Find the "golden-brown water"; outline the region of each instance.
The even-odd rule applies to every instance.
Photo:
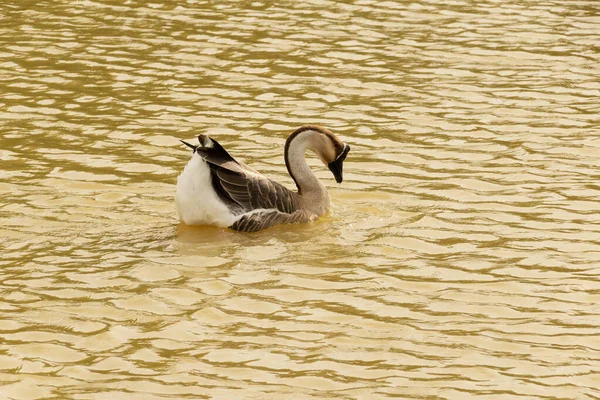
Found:
[[[359,1],[349,4],[325,1],[283,2],[130,1],[74,1],[2,2],[0,16],[0,399],[387,399],[600,399],[600,7],[597,1]],[[312,225],[279,227],[254,234],[178,225],[173,199],[176,178],[191,155],[178,141],[208,132],[247,163],[291,187],[281,153],[288,132],[308,122],[327,126],[353,146],[345,166],[345,182],[338,188],[328,170],[313,163],[332,193],[332,214]]]

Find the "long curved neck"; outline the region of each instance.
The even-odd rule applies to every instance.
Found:
[[[328,198],[327,190],[321,181],[315,175],[308,165],[305,157],[305,153],[311,146],[311,141],[316,133],[312,131],[305,131],[289,137],[286,143],[285,152],[285,158],[286,166],[290,175],[295,182],[300,195],[321,198]]]

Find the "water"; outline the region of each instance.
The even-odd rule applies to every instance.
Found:
[[[8,2],[0,5],[0,376],[1,399],[374,399],[397,398],[450,399],[596,399],[600,397],[600,190],[599,179],[600,9],[596,1],[501,1],[327,2],[217,2],[191,1],[101,1]],[[176,178],[191,155],[178,141],[208,132],[243,161],[291,188],[281,155],[286,136],[297,127],[312,122],[328,127],[352,146],[341,187],[316,160],[312,164],[330,189],[332,213],[309,226],[281,226],[254,234],[178,225],[173,198]]]

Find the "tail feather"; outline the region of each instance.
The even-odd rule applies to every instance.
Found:
[[[189,143],[182,140],[180,140],[182,143],[189,147],[193,149],[194,153],[196,151],[197,147],[198,146],[195,146]]]

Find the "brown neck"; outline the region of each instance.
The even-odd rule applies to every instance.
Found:
[[[294,181],[298,189],[298,193],[301,195],[325,196],[327,192],[324,186],[309,167],[305,157],[305,153],[310,147],[312,142],[317,135],[322,134],[314,127],[308,126],[296,130],[286,141],[284,157],[288,172]]]

